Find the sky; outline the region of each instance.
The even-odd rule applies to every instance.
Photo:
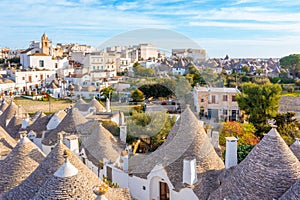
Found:
[[[181,35],[186,39],[195,43],[206,50],[209,57],[225,57],[227,53],[229,57],[240,58],[256,57],[265,58],[279,58],[294,53],[300,53],[300,7],[298,2],[294,0],[152,0],[126,1],[104,0],[54,0],[50,1],[44,0],[0,0],[0,23],[1,27],[0,42],[0,47],[21,48],[27,48],[31,40],[40,40],[42,34],[46,32],[49,38],[55,43],[75,43],[91,45],[97,47],[122,36],[125,33],[143,29],[155,31],[148,34],[142,33],[146,43],[149,38],[159,37],[160,34],[154,34],[154,32],[167,30],[177,35]],[[183,42],[177,38],[172,47],[180,46]]]

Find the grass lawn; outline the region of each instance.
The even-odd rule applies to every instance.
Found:
[[[60,100],[50,99],[50,103],[47,99],[44,99],[44,101],[37,101],[39,100],[32,101],[34,100],[18,97],[16,98],[14,98],[14,102],[18,105],[19,105],[23,106],[26,111],[30,113],[33,113],[37,111],[40,111],[48,113],[50,112],[51,113],[55,112],[59,110],[63,110],[70,106],[73,103],[69,100]]]

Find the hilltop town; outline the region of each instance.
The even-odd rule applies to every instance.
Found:
[[[229,54],[221,58],[209,58],[205,49],[187,48],[170,49],[169,55],[152,44],[144,43],[125,46],[111,46],[101,49],[83,44],[70,44],[54,43],[45,32],[39,40],[31,41],[27,49],[0,48],[0,91],[1,95],[0,116],[0,199],[6,200],[33,199],[103,199],[121,200],[134,199],[142,200],[217,199],[300,199],[300,143],[298,137],[300,137],[300,54],[294,54],[280,58],[230,58]]]

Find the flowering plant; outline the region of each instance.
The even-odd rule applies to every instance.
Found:
[[[109,187],[106,183],[101,183],[103,184],[98,185],[93,188],[93,192],[97,195],[102,195],[106,193],[108,191]]]

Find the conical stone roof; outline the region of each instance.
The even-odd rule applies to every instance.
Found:
[[[121,152],[121,148],[119,148],[117,140],[116,140],[112,134],[101,125],[98,126],[98,127],[94,129],[90,136],[87,137],[82,143],[82,148],[84,148],[89,160],[93,162],[96,166],[98,165],[100,160],[103,161],[104,157],[105,158],[112,161],[116,161],[119,156]]]
[[[0,117],[0,124],[2,127],[6,127],[6,121],[12,119],[15,114],[18,113],[18,107],[12,100],[11,103],[9,105],[5,110]]]
[[[7,192],[3,194],[2,199],[11,200],[26,200],[32,198],[38,191],[43,185],[46,181],[49,178],[57,171],[64,162],[63,152],[69,149],[63,144],[60,141],[41,163],[36,169],[36,170],[31,173],[29,177],[24,180],[21,184]],[[85,175],[89,181],[86,186],[92,189],[94,185],[99,184],[100,180],[93,172],[88,169],[86,165],[84,165],[78,157],[71,152],[70,151],[69,160],[78,170],[80,173]]]
[[[48,133],[48,134],[44,140],[43,138],[42,144],[47,145],[55,145],[57,142],[57,138],[58,138],[57,134],[60,132],[65,131],[63,132],[74,134],[78,134],[77,128],[76,127],[85,123],[88,121],[81,113],[73,108],[70,108],[67,114],[61,122],[55,129]]]
[[[9,133],[12,138],[20,138],[19,132],[21,128],[22,124],[22,117],[21,119],[18,115],[14,115],[12,119],[9,122],[5,129]]]
[[[300,163],[296,157],[281,137],[275,128],[272,128],[267,135],[265,135],[261,141],[257,144],[246,158],[238,165],[232,171],[230,176],[224,179],[219,188],[210,195],[209,199],[277,199],[294,183],[300,178]]]
[[[214,149],[207,136],[203,127],[188,106],[187,108],[181,115],[179,120],[175,124],[176,133],[169,139],[168,143],[147,156],[135,162],[137,163],[130,163],[131,159],[129,160],[130,168],[134,174],[138,175],[141,174],[142,176],[149,173],[156,165],[160,165],[164,167],[174,187],[181,184],[183,179],[182,177],[183,163],[184,158],[191,157],[196,158],[197,173],[203,173],[210,170],[219,170],[224,168],[224,163],[217,154]]]
[[[45,157],[45,156],[35,144],[30,141],[27,137],[23,137],[18,143],[15,147],[1,163],[0,172],[0,194],[9,190],[13,188],[18,185],[31,174],[32,170],[33,172],[39,164]]]
[[[39,111],[37,111],[37,113],[36,111],[30,120],[32,124],[33,122],[34,124],[35,120],[37,120],[39,118],[46,116],[43,112]]]
[[[0,125],[0,156],[4,156],[8,155],[11,150],[15,147],[17,143]]]
[[[299,200],[300,198],[300,178],[296,183],[291,186],[279,199],[280,200]]]
[[[96,198],[96,196],[93,192],[93,189],[89,187],[89,179],[74,166],[70,161],[66,160],[56,172],[47,180],[34,197],[33,200],[40,200],[45,199],[49,200],[64,199],[85,199],[87,200]]]
[[[31,125],[26,128],[27,131],[33,131],[37,133],[37,137],[41,138],[40,137],[42,136],[42,132],[47,130],[47,125],[50,120],[52,116],[53,115],[46,115],[43,113],[41,113],[37,118]]]
[[[290,146],[290,148],[294,154],[298,159],[299,161],[300,159],[300,143],[298,137],[295,142]]]
[[[98,112],[105,112],[106,110],[104,106],[96,99],[95,98],[94,96],[91,101],[89,103],[89,107],[95,107],[97,113]]]
[[[1,105],[0,106],[0,112],[3,113],[9,105],[5,100],[3,100]]]

